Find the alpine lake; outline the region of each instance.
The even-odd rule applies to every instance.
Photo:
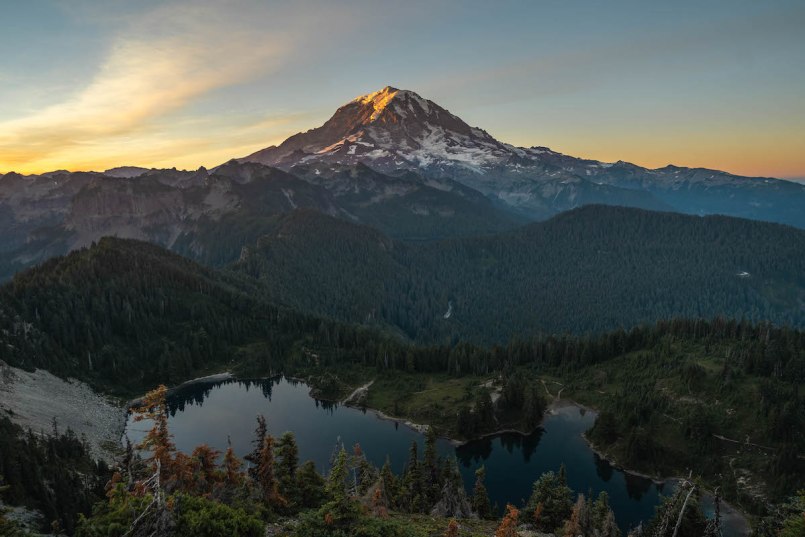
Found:
[[[223,452],[229,443],[240,457],[251,451],[257,415],[263,414],[267,420],[269,433],[276,437],[287,431],[294,432],[298,444],[300,462],[312,460],[321,474],[326,474],[336,446],[342,444],[349,450],[357,443],[370,461],[380,468],[388,457],[395,472],[402,473],[412,441],[418,441],[421,455],[424,435],[403,422],[381,417],[375,412],[313,399],[305,382],[280,377],[260,380],[202,379],[185,384],[168,392],[169,427],[178,449],[188,453],[203,442]],[[467,491],[472,491],[476,469],[483,465],[486,469],[486,485],[491,501],[502,509],[506,504],[523,505],[530,495],[533,483],[544,472],[557,471],[564,463],[569,487],[575,491],[596,496],[604,490],[623,534],[652,516],[661,496],[672,494],[676,485],[673,480],[660,482],[616,468],[592,450],[582,434],[594,424],[596,413],[572,404],[553,406],[540,427],[531,434],[503,433],[458,445],[440,437],[436,447],[442,456],[456,457]],[[724,537],[748,536],[749,530],[745,519],[722,504]],[[148,421],[134,422],[130,414],[125,433],[135,445],[150,427]],[[701,503],[706,514],[712,514],[711,498],[705,495]]]

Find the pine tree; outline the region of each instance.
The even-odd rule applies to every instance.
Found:
[[[507,512],[500,524],[495,533],[495,537],[517,537],[517,527],[519,515],[519,511],[511,504],[507,504],[506,508]]]
[[[481,519],[488,519],[492,517],[492,509],[486,488],[484,483],[486,471],[483,465],[475,471],[476,479],[473,491],[472,504],[473,509]]]
[[[292,505],[296,504],[298,500],[297,481],[297,473],[299,461],[298,450],[294,434],[291,432],[285,432],[280,438],[276,446],[277,465],[276,466],[276,475],[280,494]]]
[[[559,476],[553,472],[546,472],[534,483],[532,493],[527,504],[527,510],[533,512],[540,511],[537,526],[538,530],[552,532],[561,525],[564,520],[569,517],[573,506],[571,489],[566,485],[560,471]]]
[[[286,507],[287,503],[285,499],[280,495],[278,488],[278,483],[276,478],[273,448],[274,441],[272,435],[267,435],[264,440],[263,447],[261,450],[257,470],[258,482],[262,490],[264,502],[270,507],[275,509]]]
[[[418,458],[418,445],[415,439],[411,445],[409,452],[409,458],[403,476],[402,488],[405,499],[403,507],[410,512],[414,513],[423,511],[423,505],[426,501],[425,492],[422,487],[423,479],[422,481],[421,464]]]
[[[397,476],[392,471],[389,457],[387,456],[386,460],[380,472],[380,477],[386,499],[390,508],[393,509],[397,508],[399,500],[399,485]]]
[[[439,463],[436,446],[437,436],[434,428],[431,425],[426,432],[424,453],[423,458],[423,474],[424,481],[427,491],[427,503],[426,507],[430,507],[437,502],[440,495],[440,479],[438,463]]]
[[[267,423],[265,417],[262,415],[257,415],[257,426],[255,430],[255,437],[252,443],[254,447],[252,451],[243,458],[249,463],[248,474],[254,481],[258,481],[258,471],[261,452],[264,446],[265,440],[267,433]]]
[[[367,493],[369,489],[378,479],[378,470],[368,460],[358,444],[356,444],[353,451],[352,466],[355,483],[355,491],[358,496],[363,497]]]
[[[224,457],[224,462],[225,478],[227,486],[232,490],[239,488],[243,483],[244,477],[241,470],[243,465],[242,461],[236,456],[233,449],[230,440]]]
[[[565,522],[563,533],[565,537],[575,537],[586,534],[589,528],[585,523],[586,514],[585,512],[586,506],[584,496],[580,494],[577,499],[577,501],[573,507],[570,516]]]
[[[173,471],[173,457],[176,450],[168,429],[167,386],[159,385],[156,389],[149,392],[145,395],[141,403],[135,410],[136,414],[134,418],[135,423],[146,419],[154,422],[152,427],[138,446],[139,449],[147,450],[152,453],[147,460],[152,471],[156,470],[158,461],[160,470],[160,478],[163,483],[168,481]]]
[[[621,533],[615,519],[614,512],[610,509],[601,525],[599,527],[599,537],[620,537]]]
[[[608,501],[608,495],[606,491],[601,491],[594,503],[592,516],[594,524],[598,527],[602,525],[610,509]]]
[[[326,490],[327,494],[332,501],[339,502],[343,501],[348,497],[346,486],[349,471],[346,451],[342,447],[338,452],[331,468],[327,479]]]
[[[610,507],[608,501],[608,494],[603,490],[593,504],[590,516],[592,521],[592,525],[597,529],[600,537],[620,537],[620,530],[616,523],[614,513]]]
[[[315,469],[315,464],[311,461],[307,461],[298,468],[296,476],[296,487],[298,495],[298,500],[300,507],[310,508],[319,506],[324,499],[325,491],[325,481]]]
[[[221,453],[205,444],[201,444],[195,448],[191,456],[195,471],[195,487],[199,494],[211,494],[216,483],[220,482],[220,477],[216,462]]]
[[[347,489],[347,484],[349,471],[347,454],[345,449],[341,448],[336,457],[327,480],[326,488],[327,496],[331,499],[323,507],[325,517],[331,521],[329,525],[340,527],[350,526],[360,515],[361,507],[356,498],[350,495]]]

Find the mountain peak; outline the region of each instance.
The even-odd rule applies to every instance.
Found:
[[[320,161],[336,164],[352,165],[358,162],[367,163],[380,171],[392,171],[400,168],[417,169],[437,164],[470,166],[476,169],[482,164],[508,156],[508,150],[482,130],[472,128],[447,110],[411,91],[388,86],[380,90],[360,96],[339,107],[331,118],[320,127],[294,135],[278,146],[272,146],[239,160],[257,162],[288,169],[294,165]]]
[[[358,97],[354,101],[358,102],[362,105],[371,105],[374,110],[370,116],[368,121],[375,121],[400,92],[401,91],[390,86],[386,86],[381,90]]]
[[[393,98],[400,90],[391,86],[385,86],[385,87],[377,91],[362,95],[352,100],[365,104],[371,102],[375,102],[380,100]]]
[[[401,106],[394,108],[395,116],[402,117],[406,116],[404,110],[406,103],[414,103],[427,114],[431,111],[428,101],[424,99],[413,91],[407,90],[401,90],[391,86],[387,86],[377,91],[359,96],[345,106],[349,106],[350,104],[357,103],[363,107],[372,106],[372,111],[366,122],[370,123],[375,121],[394,103],[399,103]]]

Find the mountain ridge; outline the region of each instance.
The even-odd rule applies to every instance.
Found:
[[[620,204],[652,209],[670,209],[691,214],[723,214],[784,223],[805,227],[805,218],[799,209],[805,200],[805,185],[774,178],[749,178],[706,168],[690,168],[670,165],[652,170],[623,161],[609,163],[565,155],[542,146],[518,147],[498,141],[482,129],[470,126],[449,111],[409,90],[401,90],[388,86],[381,90],[358,97],[343,105],[321,126],[292,136],[277,146],[271,146],[241,158],[239,162],[257,162],[286,169],[301,165],[351,165],[362,163],[384,173],[394,174],[404,170],[412,170],[434,179],[448,177],[478,191],[516,213],[539,220],[586,203]],[[707,190],[712,188],[723,189],[715,195]],[[760,202],[750,196],[761,196]]]
[[[0,176],[0,222],[5,232],[0,238],[0,281],[17,271],[109,235],[151,241],[211,266],[223,266],[239,258],[242,248],[272,229],[274,217],[301,208],[313,209],[350,222],[372,226],[395,239],[423,240],[492,235],[586,205],[602,204],[699,215],[717,214],[782,223],[805,229],[805,185],[772,179],[750,179],[712,170],[671,166],[650,170],[622,161],[611,163],[576,158],[539,146],[520,148],[502,143],[437,104],[407,90],[387,87],[344,103],[324,125],[293,136],[280,145],[212,168],[187,171],[124,166],[101,172],[70,172],[62,170],[27,177],[13,172]]]

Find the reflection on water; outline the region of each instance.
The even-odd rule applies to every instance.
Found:
[[[388,458],[396,472],[402,472],[412,440],[424,444],[422,435],[396,421],[381,420],[373,413],[317,400],[309,396],[309,389],[304,383],[289,379],[261,379],[194,383],[179,388],[168,395],[169,425],[178,449],[188,452],[203,442],[216,449],[224,450],[230,437],[235,452],[242,456],[250,451],[257,414],[263,414],[267,419],[270,433],[277,437],[286,431],[293,431],[298,439],[300,460],[313,460],[320,472],[326,472],[335,446],[341,443],[349,448],[358,443],[371,462],[379,466]],[[616,469],[592,451],[581,435],[594,424],[596,413],[573,406],[560,408],[546,418],[542,427],[528,435],[507,433],[478,440],[457,448],[441,439],[437,446],[440,455],[457,457],[468,491],[473,487],[475,470],[483,464],[487,470],[487,487],[491,500],[502,508],[507,503],[522,505],[530,495],[533,482],[545,471],[557,471],[565,463],[568,483],[573,490],[596,496],[605,490],[619,525],[624,532],[652,515],[661,493],[670,494],[673,484],[663,485]],[[139,441],[150,426],[147,422],[134,423],[130,419],[126,431],[133,442]]]
[[[602,458],[596,453],[594,453],[594,459],[597,473],[600,479],[604,482],[608,482],[612,478],[613,472],[613,467],[609,462]]]
[[[482,464],[487,468],[487,486],[491,500],[501,506],[508,502],[523,503],[530,495],[533,483],[540,475],[548,471],[557,472],[563,463],[566,467],[568,484],[573,490],[596,496],[602,491],[606,491],[621,529],[625,530],[650,517],[665,487],[647,479],[617,470],[591,450],[581,435],[594,424],[596,413],[574,406],[567,406],[558,409],[544,421],[543,426],[528,435],[508,433],[482,439],[455,449],[466,482],[471,483],[475,469]]]

